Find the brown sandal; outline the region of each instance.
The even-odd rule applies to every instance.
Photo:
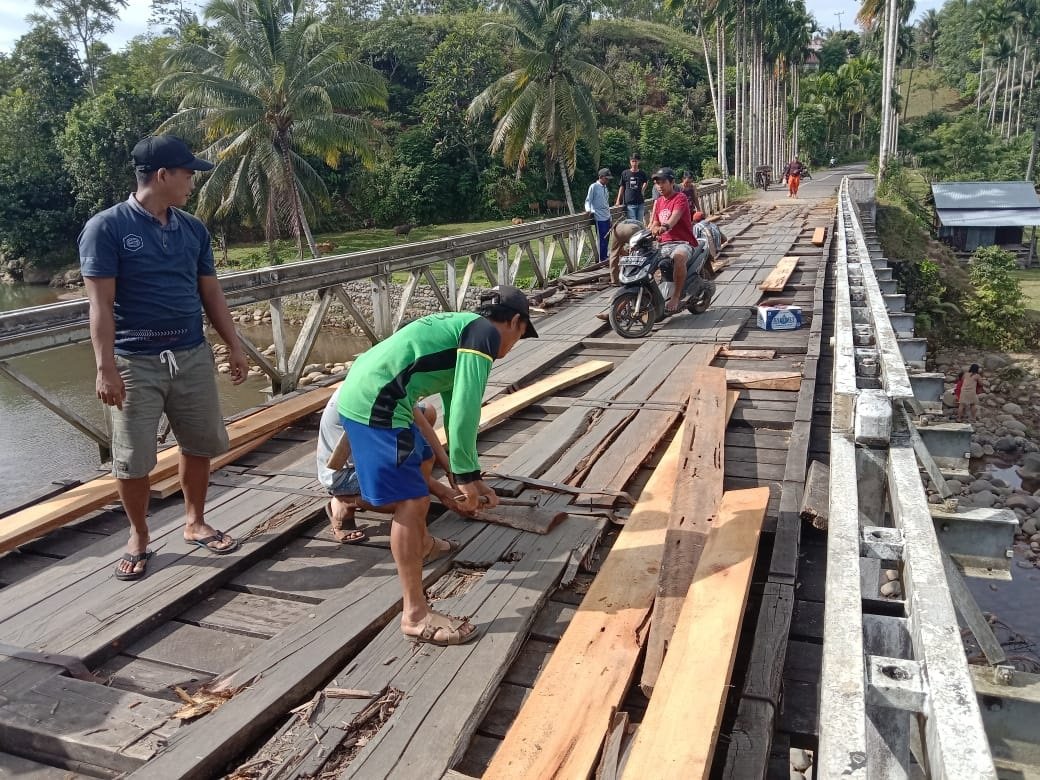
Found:
[[[356,522],[352,517],[350,521],[354,527],[344,527],[343,521],[337,521],[333,516],[331,509],[331,501],[325,507],[325,513],[329,521],[334,538],[341,544],[357,544],[368,540],[366,530],[357,527]],[[340,536],[344,533],[349,535],[345,537]]]
[[[424,555],[423,562],[424,565],[453,554],[457,552],[461,546],[458,541],[451,539],[445,540],[431,535],[432,545],[429,551]],[[441,547],[442,542],[448,545],[447,550]]]
[[[465,644],[476,638],[480,631],[475,627],[465,635],[460,631],[464,626],[469,625],[469,620],[465,618],[457,618],[431,611],[420,625],[420,633],[416,635],[405,634],[405,637],[418,644],[424,643],[442,647]],[[438,632],[447,632],[447,638],[436,639]]]

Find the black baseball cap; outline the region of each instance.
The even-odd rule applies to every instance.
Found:
[[[516,287],[508,285],[499,285],[480,295],[479,301],[481,306],[501,305],[519,314],[526,323],[526,328],[522,338],[539,338],[530,318],[530,308],[526,295]]]
[[[213,163],[195,157],[189,146],[184,140],[172,135],[148,136],[137,143],[131,152],[136,170],[142,172],[156,171],[160,168],[181,168],[197,171],[207,171],[214,168]]]
[[[675,177],[675,174],[672,168],[668,167],[662,167],[650,178],[653,180],[666,179],[674,181]]]

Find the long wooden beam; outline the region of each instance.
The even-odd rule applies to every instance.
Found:
[[[595,769],[597,756],[614,712],[629,687],[645,636],[647,616],[656,591],[658,574],[682,440],[676,436],[653,472],[636,505],[583,600],[484,775],[485,780],[586,777]]]
[[[6,517],[0,527],[0,552],[6,552],[107,504],[118,499],[117,480],[109,475],[73,488],[51,499],[32,506]],[[237,448],[243,444],[285,427],[299,418],[323,408],[338,385],[330,385],[301,393],[227,425],[231,448]],[[149,475],[150,481],[155,482],[168,478],[178,471],[180,456],[180,448],[172,448],[159,453],[157,464]]]
[[[590,360],[538,381],[515,392],[499,396],[482,407],[478,432],[482,432],[502,422],[518,411],[561,390],[608,372],[613,369],[615,363],[608,361]],[[441,442],[446,443],[446,436],[443,427],[438,427],[436,432]]]
[[[723,492],[724,444],[725,430],[728,418],[725,412],[728,399],[725,369],[707,367],[698,372],[683,429],[679,471],[673,499],[650,631],[641,682],[642,691],[649,696],[653,690],[705,543],[716,521]]]
[[[637,732],[623,773],[623,779],[688,780],[708,777],[726,699],[761,530],[769,499],[768,486],[724,493],[718,520],[700,559],[646,714]]]

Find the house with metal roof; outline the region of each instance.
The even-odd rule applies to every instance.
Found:
[[[941,182],[932,184],[937,235],[942,240],[959,250],[970,252],[981,246],[1023,244],[1023,227],[1040,225],[1040,201],[1032,183],[1025,181],[1006,181],[1002,182]]]

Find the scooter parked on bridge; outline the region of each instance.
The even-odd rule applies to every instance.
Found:
[[[667,311],[665,304],[672,292],[672,258],[666,254],[650,230],[644,229],[634,234],[628,242],[628,254],[620,259],[620,288],[613,297],[608,313],[609,322],[614,331],[624,338],[641,338],[649,334],[654,325],[675,313]],[[693,314],[700,314],[708,309],[715,293],[716,285],[711,279],[711,270],[707,248],[698,244],[688,261],[685,288],[680,298],[680,306]],[[656,280],[658,271],[662,278],[661,283]]]

